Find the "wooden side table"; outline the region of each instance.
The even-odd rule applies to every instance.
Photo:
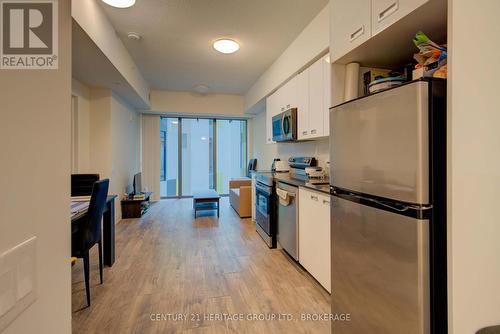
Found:
[[[150,197],[152,194],[152,192],[144,192],[145,198],[143,199],[136,199],[130,198],[121,200],[122,217],[123,219],[136,218],[141,218],[147,211],[149,207]]]

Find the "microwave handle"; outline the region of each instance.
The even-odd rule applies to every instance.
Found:
[[[281,121],[281,133],[284,135],[286,135],[284,131],[284,121],[285,117],[282,116]]]

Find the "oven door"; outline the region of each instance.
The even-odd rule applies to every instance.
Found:
[[[271,206],[272,188],[258,183],[256,185],[256,199],[255,203],[256,209],[256,222],[261,228],[268,236],[272,236],[271,223],[271,212],[272,208]]]

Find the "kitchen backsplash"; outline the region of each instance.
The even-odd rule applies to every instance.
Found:
[[[285,143],[269,144],[270,145],[276,145],[277,149],[277,153],[276,157],[282,160],[286,160],[292,156],[309,156],[314,157],[318,159],[318,165],[326,169],[327,169],[327,161],[329,161],[329,138],[324,138],[324,139],[312,141],[304,142]]]
[[[262,112],[252,119],[251,137],[252,135],[252,146],[250,154],[250,158],[257,158],[257,170],[270,170],[273,159],[278,158],[285,160],[292,156],[311,156],[317,158],[320,166],[328,170],[326,163],[329,161],[329,138],[318,139],[311,141],[305,141],[289,143],[281,143],[267,144],[265,141],[265,112]]]

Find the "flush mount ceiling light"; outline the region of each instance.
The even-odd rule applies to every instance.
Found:
[[[206,85],[202,84],[198,84],[193,87],[193,91],[196,93],[201,94],[207,94],[209,91],[209,87]]]
[[[141,39],[142,37],[138,33],[134,32],[129,32],[128,34],[127,32],[127,36],[130,40],[134,40],[137,41]]]
[[[111,6],[118,8],[127,8],[132,6],[135,4],[136,0],[101,0],[105,3]]]
[[[222,53],[226,54],[230,54],[235,52],[239,50],[240,46],[237,42],[231,39],[218,39],[220,40],[216,40],[213,44],[214,49]]]

